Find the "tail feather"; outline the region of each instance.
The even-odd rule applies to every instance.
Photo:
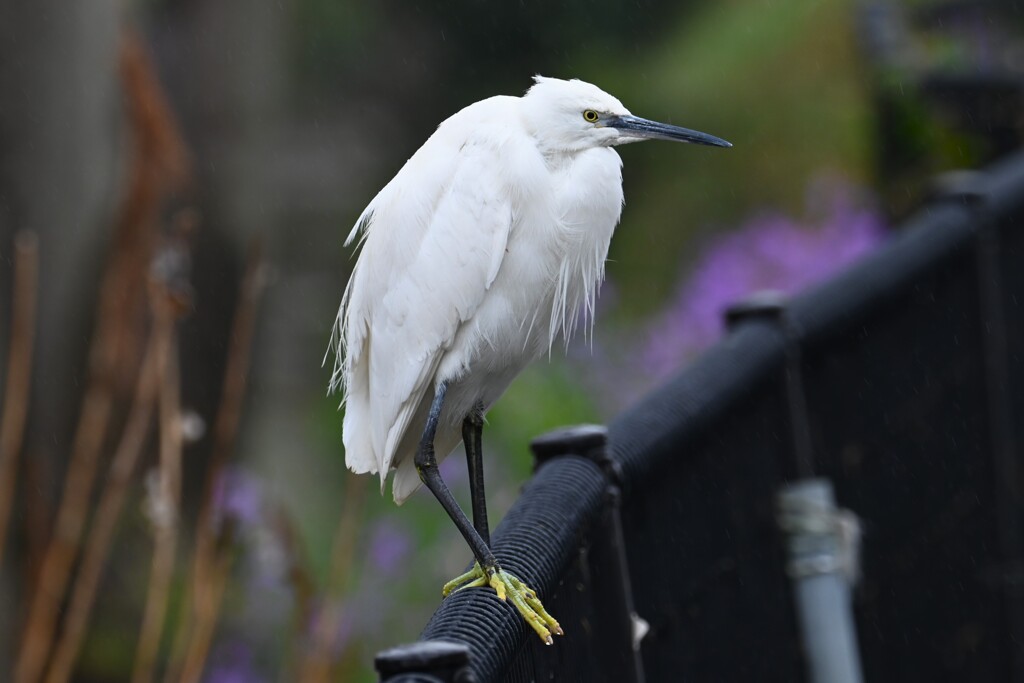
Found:
[[[350,378],[347,388],[345,415],[343,420],[342,437],[345,450],[345,461],[348,468],[357,474],[376,473],[380,470],[379,461],[372,443],[369,416],[368,378],[365,373],[357,372]]]

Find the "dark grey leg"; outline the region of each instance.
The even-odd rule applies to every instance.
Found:
[[[482,457],[482,446],[481,441],[483,421],[483,407],[479,406],[464,419],[462,427],[463,440],[466,452],[471,494],[473,526],[486,544],[490,545],[489,526],[487,514]]]
[[[444,508],[469,545],[476,559],[487,574],[491,574],[497,567],[497,563],[487,543],[472,525],[439,475],[433,444],[439,417],[443,406],[447,386],[442,383],[437,388],[415,459],[415,464],[422,482],[427,486]]]

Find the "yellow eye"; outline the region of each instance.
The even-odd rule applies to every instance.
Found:
[[[593,123],[599,121],[599,116],[597,112],[593,110],[587,110],[583,111],[583,118],[588,122]]]

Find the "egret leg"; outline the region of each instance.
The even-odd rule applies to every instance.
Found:
[[[546,612],[536,594],[517,577],[501,569],[484,538],[470,522],[439,474],[433,443],[447,388],[447,384],[441,383],[437,388],[428,416],[428,420],[415,457],[415,464],[421,479],[442,505],[469,545],[476,559],[473,569],[445,585],[442,593],[446,596],[455,591],[473,587],[491,586],[502,601],[509,599],[531,627],[546,644],[552,644],[552,634],[562,635],[563,631],[557,621]],[[480,473],[480,507],[483,512],[482,470],[477,462],[476,471]],[[477,502],[474,496],[474,517],[476,521],[482,519],[486,532],[486,517],[477,516]],[[479,431],[476,436],[475,458],[479,459]]]
[[[421,480],[440,502],[469,545],[478,563],[484,567],[497,567],[496,560],[488,545],[471,524],[440,475],[437,464],[434,448],[434,439],[447,388],[446,384],[442,383],[437,388],[428,416],[427,422],[415,458],[415,465]]]
[[[490,545],[489,526],[487,512],[482,457],[482,447],[481,442],[483,422],[483,406],[478,406],[464,419],[462,427],[463,440],[466,452],[471,495],[473,526],[486,544]]]

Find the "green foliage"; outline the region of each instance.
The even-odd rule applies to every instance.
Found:
[[[520,481],[529,476],[532,466],[532,459],[527,452],[527,446],[531,439],[548,431],[571,424],[599,422],[600,414],[592,398],[586,394],[583,385],[572,374],[572,370],[562,358],[540,360],[518,377],[489,415],[488,438],[508,453],[507,463],[508,475]],[[561,354],[561,349],[556,347],[551,354]]]
[[[736,145],[728,151],[667,145],[642,145],[624,149],[627,208],[612,246],[610,272],[620,284],[627,311],[649,312],[660,304],[684,261],[694,234],[710,225],[732,224],[751,211],[766,206],[796,213],[803,204],[807,180],[824,169],[837,170],[855,181],[863,181],[869,172],[871,121],[869,104],[855,50],[851,17],[852,3],[805,0],[778,2],[753,1],[709,4],[692,20],[677,22],[661,44],[633,58],[601,62],[588,72],[639,114],[716,134]]]
[[[296,24],[299,40],[295,41],[297,72],[316,89],[329,91],[342,75],[351,79],[360,71],[351,67],[361,56],[374,49],[373,38],[386,27],[379,4],[370,2],[333,2],[329,0],[303,0],[296,4]]]

